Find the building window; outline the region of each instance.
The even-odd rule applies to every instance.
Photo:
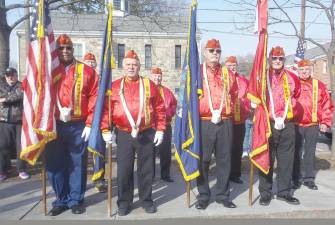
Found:
[[[151,45],[145,45],[145,68],[147,69],[151,69],[152,65],[152,60],[151,49]]]
[[[120,10],[121,8],[121,0],[113,0],[113,8],[116,10]]]
[[[181,69],[181,45],[176,45],[175,48],[175,69]]]
[[[327,61],[323,61],[322,67],[324,68],[322,70],[324,75],[325,74],[327,73]]]
[[[74,57],[77,59],[82,59],[84,54],[84,47],[83,43],[73,43],[74,53]]]
[[[122,68],[123,65],[122,64],[123,59],[125,55],[125,45],[123,44],[118,44],[118,49],[117,47],[118,53],[117,57],[118,63],[118,68]]]

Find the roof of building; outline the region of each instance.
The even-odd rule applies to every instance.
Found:
[[[320,57],[324,57],[326,55],[320,47],[312,47],[314,48],[306,49],[305,52],[305,59],[309,59],[312,60]],[[293,64],[295,56],[295,54],[294,54],[286,56],[286,60],[287,64]],[[329,48],[330,44],[331,43],[326,43],[322,45],[327,49]]]
[[[160,33],[188,33],[188,24],[187,17],[172,17],[146,18],[148,17],[142,18],[132,15],[128,15],[124,17],[113,17],[113,31],[120,32],[139,32]],[[105,14],[71,14],[61,13],[51,13],[52,24],[54,31],[85,32],[90,32],[95,31],[99,32],[104,31],[106,20],[107,19]],[[19,31],[24,31],[24,24],[22,24],[16,29]]]

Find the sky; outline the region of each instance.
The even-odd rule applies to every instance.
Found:
[[[253,32],[253,26],[255,15],[254,6],[257,0],[243,0],[249,4],[233,4],[241,0],[198,0],[198,7],[197,22],[201,33],[202,45],[209,39],[215,38],[220,40],[223,56],[233,55],[240,56],[244,56],[255,53],[258,41],[258,37]],[[330,31],[325,14],[321,11],[307,8],[306,13],[306,37],[311,37],[322,43],[330,41]],[[287,55],[295,53],[298,41],[296,37],[289,37],[278,34],[274,34],[274,30],[285,33],[293,34],[293,30],[291,24],[282,24],[280,25],[269,25],[269,47],[278,45],[283,46]],[[291,7],[292,2],[298,4],[302,0],[292,0],[288,5],[284,5],[286,12],[291,16],[293,21],[296,22],[297,28],[300,29],[299,21],[300,21],[300,7]],[[11,54],[10,58],[11,62],[17,62],[17,41],[15,29],[10,36],[10,44]],[[18,18],[24,15],[23,9],[19,10],[10,10],[7,15],[9,24],[11,24]],[[279,10],[270,10],[269,15],[279,18],[286,18]],[[6,5],[16,3],[23,3],[25,0],[6,0]],[[273,0],[269,0],[269,9],[275,6]],[[320,0],[328,5],[331,0]],[[315,47],[313,45],[308,43],[307,48]],[[287,0],[276,0],[280,4]],[[192,0],[186,0],[188,4]],[[246,29],[243,27],[250,27],[250,29]]]

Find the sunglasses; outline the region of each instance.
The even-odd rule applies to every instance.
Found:
[[[211,53],[214,53],[214,51],[219,54],[221,53],[221,49],[209,49],[207,50]]]
[[[70,46],[62,46],[58,47],[58,51],[59,50],[61,51],[65,49],[68,50],[72,50],[72,47]]]
[[[279,60],[280,61],[284,61],[284,57],[272,57],[273,62],[274,61]]]

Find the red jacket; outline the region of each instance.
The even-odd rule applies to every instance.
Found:
[[[301,80],[301,94],[298,99],[298,103],[302,108],[303,112],[299,121],[299,126],[307,127],[319,124],[326,124],[329,128],[332,124],[333,112],[334,107],[329,94],[328,95],[327,89],[324,83],[312,78],[307,79],[309,80]],[[313,107],[313,81],[317,83],[317,103],[316,101],[317,106],[316,121],[312,121]]]
[[[144,97],[145,97],[144,106],[143,112],[141,116],[141,122],[139,128],[140,132],[151,127],[160,131],[164,131],[166,127],[166,121],[165,108],[163,100],[159,93],[156,85],[150,80],[146,78],[143,78],[143,83],[145,92]],[[131,133],[131,126],[122,105],[119,93],[120,93],[122,77],[112,83],[112,88],[110,100],[111,109],[112,123],[119,129]],[[133,118],[136,123],[138,117],[139,109],[139,97],[140,99],[139,90],[139,79],[135,80],[136,81],[125,78],[124,85],[124,95],[127,107]],[[108,104],[105,105],[102,122],[102,129],[108,128]]]
[[[66,67],[62,68],[62,72],[56,84],[57,94],[62,107],[70,107],[72,101],[72,109],[71,113],[73,121],[79,120],[85,121],[87,126],[91,126],[93,118],[93,114],[95,106],[98,93],[98,76],[95,70],[89,66],[79,61],[75,61],[75,63],[71,64],[66,72],[65,68]],[[56,118],[59,119],[59,111],[57,106],[56,109]]]
[[[235,74],[236,80],[236,84],[238,89],[238,93],[235,98],[233,102],[234,107],[233,116],[233,120],[234,124],[240,124],[244,123],[247,118],[248,118],[250,110],[250,100],[247,98],[248,86],[249,81],[243,76],[242,76],[237,73]],[[240,106],[239,107],[239,108],[236,107]]]
[[[176,110],[177,102],[175,97],[171,90],[170,90],[166,87],[162,85],[158,86],[158,87],[161,97],[163,98],[166,111],[166,123],[169,124],[170,124],[172,119],[176,112]]]
[[[221,65],[217,65],[213,71],[207,65],[207,74],[210,91],[213,107],[214,110],[219,109],[223,93],[222,69]],[[226,108],[226,104],[223,104],[223,108],[221,113],[222,119],[232,118],[233,112],[233,106],[232,99],[234,99],[237,94],[237,89],[234,74],[230,71],[228,71],[229,79],[228,95],[226,98],[229,107],[227,112]],[[205,82],[203,74],[203,65],[200,66],[201,74],[203,81],[203,92],[201,97],[199,101],[199,108],[200,118],[203,120],[211,120],[212,114],[209,107],[208,92]]]
[[[285,120],[296,120],[301,112],[297,106],[297,99],[300,95],[300,81],[298,77],[291,72],[285,69],[278,75],[274,75],[270,69],[269,75],[270,83],[272,88],[272,92],[274,104],[274,110],[277,117],[282,117],[284,113],[286,101],[284,96],[284,73],[286,74],[291,100],[292,118],[289,118],[289,112]],[[270,119],[273,120],[273,116],[271,107],[270,102],[269,92],[267,88],[267,98],[266,96],[267,103],[267,107],[270,115]]]

